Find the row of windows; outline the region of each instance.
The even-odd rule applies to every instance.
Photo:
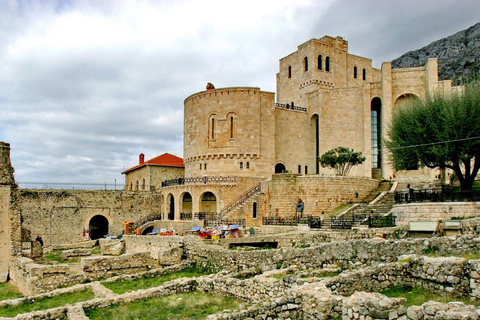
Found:
[[[354,66],[354,78],[358,78],[358,71],[357,66]],[[366,80],[366,69],[363,69],[362,76],[363,80]]]
[[[235,120],[234,116],[230,116],[229,121],[229,137],[230,139],[234,139],[235,125]],[[216,136],[215,125],[216,127],[216,120],[214,116],[211,117],[210,128],[210,136],[211,140],[215,140]]]
[[[142,185],[141,189],[144,190],[145,190],[146,185],[145,178],[143,178]],[[136,190],[139,190],[139,182],[137,179],[135,189]],[[133,182],[131,182],[130,185],[130,190],[132,191],[134,190],[133,187]]]
[[[323,70],[323,66],[325,65],[325,71],[329,72],[330,70],[330,57],[327,56],[325,59],[325,62],[323,62],[323,57],[322,55],[318,55],[317,60],[317,69],[319,70]],[[308,57],[304,57],[303,63],[305,72],[308,71],[309,67],[309,62]],[[288,68],[288,78],[291,78],[292,74],[292,68],[290,65]]]
[[[207,163],[203,164],[199,164],[200,170],[202,170],[202,167],[205,171],[207,168]],[[245,163],[245,168],[248,169],[250,168],[250,163],[248,162]],[[240,169],[243,169],[244,167],[244,163],[242,162],[240,162]],[[138,180],[137,183],[138,185]]]

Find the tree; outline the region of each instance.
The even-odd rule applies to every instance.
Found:
[[[323,167],[329,167],[334,169],[336,175],[343,176],[347,176],[353,166],[363,163],[367,158],[363,157],[361,152],[356,152],[352,149],[344,147],[338,147],[328,151],[318,158],[319,163]]]
[[[417,99],[412,99],[407,103],[395,110],[388,132],[389,140],[385,141],[387,146],[391,153],[390,158],[395,170],[407,170],[422,165],[430,168],[449,169],[453,170],[461,185],[461,189],[466,191],[472,189],[472,185],[480,167],[480,85],[477,83],[466,86],[464,90],[447,95],[437,94],[430,96],[425,100]]]

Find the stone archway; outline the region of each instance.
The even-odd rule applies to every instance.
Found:
[[[89,230],[91,237],[92,241],[97,239],[102,238],[109,233],[109,224],[108,220],[105,216],[101,215],[96,215],[90,219],[89,224]]]
[[[167,197],[167,201],[168,207],[167,206],[168,216],[168,220],[174,220],[175,218],[175,200],[173,194],[169,194]]]
[[[286,168],[284,164],[283,163],[279,163],[275,165],[275,173],[284,173],[286,172]]]
[[[200,206],[200,212],[212,213],[216,213],[217,211],[217,200],[216,196],[212,192],[208,191],[204,193],[203,193],[200,199],[201,199]]]

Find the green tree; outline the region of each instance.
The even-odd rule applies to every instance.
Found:
[[[450,169],[454,171],[459,180],[462,190],[471,190],[475,178],[480,167],[480,85],[476,83],[466,86],[463,92],[457,92],[449,95],[437,94],[429,97],[425,100],[413,99],[398,108],[394,113],[388,132],[389,140],[385,141],[391,153],[390,159],[395,170],[406,170],[414,168],[419,165],[426,166],[430,168]]]
[[[367,158],[363,157],[361,152],[356,152],[352,149],[344,147],[338,147],[328,151],[318,158],[319,163],[323,167],[329,167],[334,169],[336,175],[343,176],[347,176],[353,166],[363,163]]]

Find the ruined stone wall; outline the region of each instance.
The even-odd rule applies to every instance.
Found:
[[[31,231],[32,241],[37,235],[41,236],[46,245],[78,242],[83,240],[82,233],[83,229],[89,229],[89,222],[96,215],[104,216],[109,222],[109,235],[117,235],[122,234],[124,221],[137,221],[150,214],[160,213],[160,197],[157,193],[146,192],[106,191],[64,190],[29,190],[25,189],[20,191],[19,207],[23,218],[23,227]]]
[[[18,189],[15,183],[13,174],[14,170],[11,165],[10,156],[10,146],[8,143],[0,142],[0,282],[7,282],[9,271],[9,266],[12,262],[13,258],[21,253],[21,217],[18,204]]]

